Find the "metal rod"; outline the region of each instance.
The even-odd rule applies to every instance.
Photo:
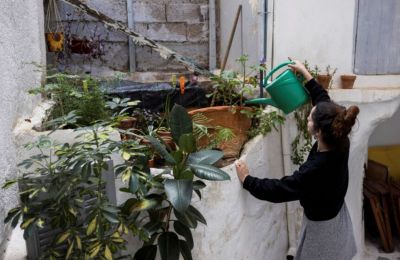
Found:
[[[210,71],[213,71],[216,67],[216,19],[216,15],[215,0],[209,0],[209,67]]]
[[[136,47],[133,41],[130,37],[128,37],[129,55],[129,60],[130,72],[135,72],[136,70]],[[128,22],[128,27],[129,29],[133,29],[134,27],[134,14],[132,0],[127,0],[127,10],[128,18],[127,16]]]

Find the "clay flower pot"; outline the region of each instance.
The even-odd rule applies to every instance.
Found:
[[[328,89],[331,81],[332,77],[331,75],[318,75],[317,78],[318,83],[325,89]]]
[[[341,75],[341,87],[344,89],[352,89],[355,81],[356,79],[356,75]]]
[[[47,44],[48,52],[59,52],[63,51],[64,47],[64,33],[62,32],[47,32],[49,33],[45,33],[46,42]]]
[[[136,125],[137,119],[133,117],[128,117],[123,119],[119,122],[119,126],[117,126],[121,129],[128,130],[126,129],[134,128]]]
[[[207,117],[210,121],[204,124],[209,127],[216,127],[218,126],[232,129],[235,136],[232,140],[225,142],[219,143],[218,148],[222,150],[224,154],[224,158],[238,158],[243,145],[247,140],[247,131],[251,126],[251,119],[244,114],[239,112],[244,109],[252,110],[248,107],[217,106],[214,107],[209,107],[193,110],[187,113],[191,116],[200,113]],[[204,135],[199,141],[199,146],[202,147],[206,146],[211,141]],[[214,130],[210,129],[210,133],[212,134]]]

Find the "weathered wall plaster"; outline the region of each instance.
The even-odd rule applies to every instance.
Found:
[[[285,259],[288,245],[286,219],[286,204],[274,204],[254,198],[250,193],[243,189],[238,179],[233,165],[223,168],[231,177],[231,181],[221,182],[209,182],[204,190],[202,200],[192,204],[203,213],[208,223],[207,226],[199,225],[194,233],[195,245],[193,251],[194,259],[208,259],[212,260],[225,259],[245,260],[250,259],[258,260],[267,259]],[[279,178],[283,177],[281,153],[280,136],[279,132],[274,132],[264,137],[258,136],[246,145],[246,149],[240,158],[248,163],[252,175],[262,178]]]
[[[42,78],[42,74],[34,63],[39,64],[45,64],[43,33],[43,4],[41,0],[19,1],[0,1],[0,75],[1,82],[0,87],[2,93],[0,96],[0,116],[1,120],[0,133],[0,171],[0,183],[2,184],[7,179],[14,177],[17,173],[16,166],[18,159],[16,156],[17,150],[14,141],[13,129],[19,118],[27,118],[39,100],[30,96],[26,92],[27,89],[39,85]],[[9,190],[0,190],[0,259],[2,256],[3,250],[2,246],[9,233],[7,227],[3,222],[5,215],[10,208],[16,204],[17,200],[16,191],[13,189]]]
[[[396,145],[400,144],[400,137],[399,133],[400,125],[400,110],[398,110],[393,116],[381,124],[375,129],[370,138],[368,144],[371,148],[371,146],[377,146]]]

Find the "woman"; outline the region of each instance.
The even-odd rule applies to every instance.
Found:
[[[302,63],[296,61],[288,67],[295,71],[302,73],[307,81],[306,86],[311,95],[313,107],[308,118],[308,130],[316,140],[308,156],[307,160],[293,175],[284,177],[280,180],[274,179],[261,179],[251,176],[245,163],[241,160],[235,163],[238,176],[244,188],[257,198],[275,203],[299,200],[304,209],[303,226],[296,256],[297,260],[313,260],[317,259],[326,260],[336,259],[341,260],[347,260],[352,259],[356,252],[356,248],[351,221],[344,199],[348,186],[348,173],[349,141],[348,136],[359,112],[358,107],[352,106],[347,109],[332,102],[326,91],[313,78]]]

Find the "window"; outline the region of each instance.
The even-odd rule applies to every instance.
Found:
[[[357,74],[366,75],[400,74],[400,0],[358,0],[358,12],[356,22],[356,26],[354,72]]]

